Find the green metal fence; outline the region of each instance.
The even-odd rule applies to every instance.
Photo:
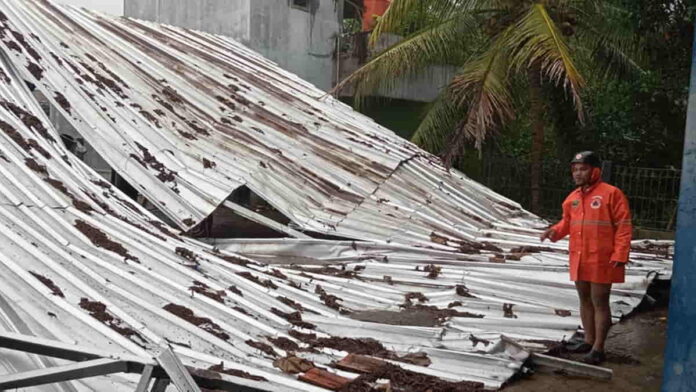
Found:
[[[680,170],[647,168],[615,165],[607,165],[606,170],[606,181],[620,188],[628,197],[633,215],[634,225],[642,229],[664,231],[674,231],[681,174]],[[530,209],[531,194],[530,187],[530,163],[508,158],[485,159],[482,177],[476,179],[495,191],[521,203],[525,208]],[[537,214],[553,222],[561,217],[561,203],[573,188],[568,164],[563,162],[544,162],[543,169],[540,210]]]

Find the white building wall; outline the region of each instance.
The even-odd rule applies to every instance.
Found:
[[[294,0],[125,0],[125,15],[138,18],[229,36],[241,42],[322,89],[327,90],[331,88],[335,80],[335,64],[333,53],[336,46],[336,37],[339,32],[339,21],[343,5],[341,0],[309,0],[306,8],[292,7]]]

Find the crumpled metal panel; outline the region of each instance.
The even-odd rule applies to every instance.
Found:
[[[421,352],[433,363],[429,366],[401,363],[402,368],[451,380],[475,380],[494,390],[519,370],[527,352],[491,334],[488,349],[471,345],[469,335],[449,326],[411,327],[362,322],[348,318],[349,306],[362,307],[363,297],[352,298],[363,287],[356,280],[343,300],[342,311],[329,302],[320,289],[339,294],[344,283],[334,284],[330,275],[310,283],[298,270],[274,268],[178,235],[114,188],[101,180],[97,174],[62,148],[57,135],[10,64],[5,62],[0,68],[0,105],[0,297],[0,325],[4,329],[101,349],[111,353],[145,356],[167,341],[187,365],[203,368],[221,364],[232,370],[259,389],[273,391],[323,391],[275,368],[274,360],[289,354],[287,350],[345,377],[354,378],[358,375],[335,368],[332,364],[348,354],[344,349],[313,345],[298,333],[315,334],[319,338],[372,338],[396,357]],[[138,377],[118,375],[72,383],[75,390],[134,390]],[[12,373],[32,364],[30,357],[12,353],[0,359],[0,370]],[[399,292],[384,289],[376,302],[396,304],[404,297]],[[18,317],[5,317],[13,311]],[[444,333],[449,341],[440,341]]]
[[[447,173],[435,161],[331,99],[326,104],[311,95],[315,90],[227,39],[126,20],[110,20],[44,2],[4,0],[0,2],[0,36],[7,60],[0,69],[0,294],[9,308],[16,310],[26,328],[35,335],[115,352],[145,356],[167,341],[187,365],[204,368],[216,365],[264,378],[247,381],[268,391],[322,391],[276,369],[274,360],[291,352],[335,373],[352,379],[358,375],[333,366],[351,349],[317,343],[300,332],[322,338],[373,338],[395,357],[424,352],[431,365],[400,363],[404,368],[450,380],[478,381],[495,390],[519,370],[530,348],[545,350],[548,341],[570,336],[579,323],[576,294],[567,279],[564,244],[514,249],[533,245],[537,219],[505,199],[454,172]],[[56,133],[24,86],[23,78],[38,70],[31,65],[41,66],[40,88],[59,102],[64,95],[78,128],[88,136],[137,184],[150,186],[148,197],[160,196],[179,221],[202,217],[215,192],[225,193],[243,182],[307,227],[317,230],[329,222],[340,233],[375,239],[368,243],[304,240],[258,243],[202,243],[181,236],[99,178],[97,174],[63,149]],[[286,112],[293,122],[301,117],[296,107],[334,105],[326,124],[340,123],[357,140],[381,140],[369,147],[342,138],[332,145],[317,142],[331,137],[330,129],[286,135],[277,124],[264,128],[263,139],[248,138],[253,129],[225,127],[211,120],[204,123],[215,142],[172,137],[182,122],[202,119],[220,109],[208,99],[221,88],[196,70],[204,65],[218,72],[230,62],[246,77],[266,78],[268,83],[237,81],[245,96],[262,100],[282,94],[286,107],[275,101],[268,110]],[[655,273],[669,273],[672,263],[648,245],[642,247],[624,285],[615,288],[612,306],[616,317],[638,305]],[[207,64],[182,50],[177,53],[186,62],[160,63],[174,50],[158,51],[159,60],[150,59],[107,31],[145,35],[135,42],[157,46],[142,26],[166,33],[168,39],[200,46],[229,62]],[[154,113],[153,92],[163,90],[157,77],[149,78],[139,67],[178,78],[175,87],[197,105],[180,105],[187,116],[164,113],[177,126],[159,128],[129,103],[132,98]],[[363,312],[403,310],[448,315],[432,326],[393,325],[383,318],[373,319]],[[138,378],[122,376],[83,382],[92,389],[133,390]],[[99,62],[123,73],[121,89],[129,98],[89,80],[108,75]],[[337,267],[268,265],[269,255],[291,264],[294,256],[349,264]],[[283,146],[294,159],[270,161],[268,145]],[[277,116],[254,120],[254,111],[244,109],[242,122],[278,120]],[[217,165],[203,170],[201,160],[213,153]],[[107,57],[88,63],[86,49]],[[66,71],[69,62],[83,75]],[[0,326],[16,328],[3,317]],[[343,180],[363,179],[349,187]],[[518,339],[523,346],[509,341],[505,336]],[[6,371],[13,364],[0,360]],[[254,256],[243,257],[224,248]]]
[[[478,230],[494,222],[518,225],[538,225],[540,221],[511,201],[497,195],[455,171],[446,171],[439,160],[318,90],[229,38],[124,18],[115,19],[46,2],[7,0],[3,2],[7,38],[2,45],[24,77],[36,83],[80,132],[113,167],[182,228],[190,228],[214,210],[234,189],[244,184],[292,220],[300,229],[358,239],[431,246],[430,233],[451,236],[453,240],[472,240]],[[17,44],[13,31],[22,39]]]

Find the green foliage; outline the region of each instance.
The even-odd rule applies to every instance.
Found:
[[[416,75],[429,65],[456,64],[460,70],[441,94],[415,133],[413,141],[433,152],[440,152],[448,165],[461,155],[466,145],[471,144],[481,150],[485,140],[491,135],[509,128],[516,115],[525,115],[515,98],[517,94],[528,95],[524,90],[513,90],[519,79],[526,80],[532,73],[547,88],[559,90],[568,98],[556,102],[572,107],[577,121],[583,125],[585,116],[584,101],[588,75],[598,78],[616,74],[640,74],[642,70],[639,58],[633,55],[636,47],[635,36],[625,32],[631,25],[631,14],[616,1],[584,0],[393,0],[390,7],[378,21],[370,39],[371,47],[376,48],[386,34],[403,35],[404,39],[377,54],[361,68],[337,86],[336,91],[349,84],[354,84],[356,101],[380,89],[392,90],[406,76]],[[606,17],[611,17],[616,23],[606,24]]]
[[[589,120],[585,127],[579,127],[574,118],[561,108],[556,107],[553,111],[558,155],[566,157],[580,149],[596,149],[606,158],[622,164],[656,167],[672,166],[680,167],[684,133],[693,30],[693,8],[680,0],[621,0],[620,3],[628,10],[631,34],[640,37],[645,71],[630,79],[621,78],[592,80],[584,94]]]

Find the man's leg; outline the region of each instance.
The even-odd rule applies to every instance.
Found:
[[[591,345],[594,345],[596,336],[595,331],[595,311],[592,299],[591,283],[584,281],[576,281],[575,284],[578,294],[580,302],[580,315],[584,332],[584,338],[585,342]]]
[[[612,323],[609,301],[612,284],[591,283],[591,296],[594,309],[595,337],[593,348],[594,351],[604,352],[604,347],[607,335]]]

